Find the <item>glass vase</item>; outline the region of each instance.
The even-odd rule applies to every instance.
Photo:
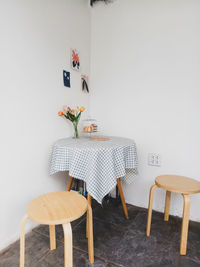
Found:
[[[75,139],[79,138],[78,127],[78,122],[74,121],[73,123],[74,131],[74,137]]]

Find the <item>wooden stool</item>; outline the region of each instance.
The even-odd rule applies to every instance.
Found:
[[[181,238],[180,243],[180,255],[186,255],[187,247],[188,228],[189,224],[190,201],[190,197],[189,194],[191,194],[200,193],[200,182],[197,181],[193,179],[181,176],[173,175],[165,175],[161,176],[158,176],[155,181],[155,184],[150,188],[149,202],[148,215],[146,233],[147,236],[150,236],[151,221],[152,215],[152,208],[154,192],[157,187],[167,190],[166,191],[165,209],[164,216],[164,221],[168,221],[169,219],[169,212],[170,206],[171,192],[182,194],[184,200],[184,204],[182,220]]]
[[[50,193],[40,196],[32,201],[30,203],[27,210],[27,214],[23,217],[21,225],[20,248],[20,267],[24,267],[25,241],[25,235],[24,230],[26,221],[30,219],[35,222],[41,224],[49,225],[50,243],[50,250],[56,249],[55,225],[62,224],[64,233],[64,267],[73,267],[73,254],[72,237],[71,222],[77,219],[83,215],[87,210],[88,232],[88,246],[89,260],[92,265],[94,262],[93,233],[92,209],[85,198],[79,194],[72,192],[68,192],[62,191],[60,192],[56,192]]]

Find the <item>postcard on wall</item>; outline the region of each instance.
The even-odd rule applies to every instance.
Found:
[[[78,51],[75,49],[71,49],[71,58],[70,56],[71,60],[71,66],[73,70],[79,71],[80,69],[80,60],[79,51]]]
[[[63,76],[64,86],[69,87],[71,87],[70,82],[70,72],[68,72],[64,70],[63,71]]]

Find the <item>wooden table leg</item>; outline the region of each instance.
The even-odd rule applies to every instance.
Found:
[[[147,222],[146,231],[146,235],[149,236],[150,236],[151,221],[152,215],[152,208],[153,202],[154,192],[157,187],[158,186],[154,184],[151,188],[150,190],[149,199],[148,215]]]
[[[64,267],[73,267],[73,250],[72,237],[72,233],[71,224],[69,223],[67,224],[63,224],[64,238]]]
[[[88,231],[89,229],[88,230],[89,226],[89,220],[88,222],[89,218],[88,212],[87,211],[86,225],[86,236],[88,239]],[[90,206],[91,208],[92,202],[92,198],[90,194],[88,194],[88,203]]]
[[[125,216],[128,221],[129,218],[128,213],[125,201],[124,196],[122,189],[121,183],[120,182],[120,178],[117,178],[117,184],[121,200]]]
[[[50,250],[55,250],[56,248],[56,238],[55,225],[49,225],[49,231],[50,245]]]
[[[91,207],[92,202],[92,198],[90,194],[88,194],[88,202]]]
[[[72,184],[73,180],[73,176],[72,178],[70,175],[69,180],[67,188],[67,191],[70,191],[71,189]]]
[[[170,191],[166,191],[165,207],[164,220],[164,221],[168,221],[169,219],[169,213],[170,207],[171,193]]]
[[[186,255],[187,247],[188,229],[189,223],[190,205],[190,196],[188,195],[184,195],[183,193],[184,204],[182,220],[181,236],[180,247],[180,255]]]

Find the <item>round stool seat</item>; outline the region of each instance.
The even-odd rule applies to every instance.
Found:
[[[155,181],[155,184],[159,187],[164,189],[168,191],[183,194],[191,194],[200,193],[200,182],[193,179],[182,176],[174,175],[161,175],[163,176],[158,176]]]
[[[77,219],[83,215],[87,211],[88,207],[88,203],[86,199],[81,195],[74,192],[61,191],[59,192],[48,193],[38,197],[30,202],[27,209],[28,217],[32,220],[40,224],[52,225],[65,224]]]

